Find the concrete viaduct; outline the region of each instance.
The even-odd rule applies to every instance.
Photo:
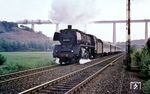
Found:
[[[113,42],[115,45],[116,41],[116,24],[123,23],[127,23],[127,20],[111,20],[107,21],[94,21],[90,23],[101,24],[112,24],[113,26]],[[20,24],[31,24],[32,29],[34,30],[34,25],[37,24],[56,24],[56,30],[58,30],[58,24],[54,23],[50,22],[52,21],[46,20],[24,20],[22,21],[18,21],[15,23]],[[145,23],[145,41],[147,41],[148,37],[148,22],[150,22],[150,19],[143,19],[139,20],[131,20],[131,23]]]

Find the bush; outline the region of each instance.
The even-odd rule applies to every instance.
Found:
[[[145,46],[142,50],[141,55],[141,64],[140,68],[142,76],[146,78],[150,78],[150,50],[146,47]]]
[[[137,49],[135,45],[133,45],[132,47],[131,45],[130,52],[132,54],[137,51]]]
[[[21,65],[20,65],[16,63],[17,64],[11,64],[4,67],[0,68],[0,75],[11,73],[25,70],[29,69],[31,68]],[[12,61],[12,63],[13,63],[13,62]]]
[[[147,44],[147,46],[150,50],[150,38],[149,38],[146,44]]]
[[[133,54],[133,58],[132,58],[134,63],[139,67],[140,72],[141,76],[147,79],[148,78],[150,78],[150,48],[149,50],[146,46],[143,48],[142,49],[140,52],[138,51]]]
[[[6,58],[2,55],[0,53],[0,65],[4,64],[4,63],[6,60]]]
[[[146,94],[150,94],[150,80],[148,80],[144,85],[144,93]]]
[[[136,51],[133,55],[133,61],[139,68],[141,65],[141,53],[137,51],[137,53]]]
[[[149,59],[145,59],[142,64],[141,68],[139,69],[141,69],[141,73],[142,77],[149,78],[150,78],[150,59],[148,60]]]

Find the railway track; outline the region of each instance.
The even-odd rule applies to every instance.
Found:
[[[23,76],[35,73],[41,71],[50,70],[48,69],[54,68],[60,66],[58,65],[54,65],[50,66],[42,67],[39,68],[31,69],[23,71],[16,72],[8,74],[2,75],[0,75],[0,82],[8,80],[22,76]]]
[[[29,94],[27,93],[32,94],[30,93],[41,94],[70,94],[77,93],[81,88],[82,90],[82,87],[91,80],[101,72],[108,67],[114,63],[122,57],[125,55],[123,54],[119,54],[119,55],[108,58],[103,60],[99,62],[97,62],[89,66],[85,67],[81,69],[65,75],[63,76],[52,80],[37,86],[24,91],[19,93],[20,94]]]
[[[48,80],[54,79],[55,78],[55,71],[61,69],[65,68],[65,66],[52,66],[54,67],[50,67],[49,69],[42,70],[38,70],[35,72],[31,73],[31,72],[28,74],[15,77],[11,78],[6,80],[0,81],[0,94],[15,94],[21,91],[35,86],[36,85],[43,83]],[[67,65],[71,67],[71,66],[75,66],[73,65]],[[47,78],[50,77],[50,79]],[[59,75],[58,76],[59,78]],[[53,77],[54,75],[54,78]]]

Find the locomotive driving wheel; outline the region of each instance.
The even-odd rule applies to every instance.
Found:
[[[59,61],[60,65],[62,65],[62,61],[61,60]]]
[[[78,57],[77,56],[76,61],[75,63],[79,64],[80,62],[80,58]]]

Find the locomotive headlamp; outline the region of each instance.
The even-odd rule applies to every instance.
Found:
[[[74,52],[72,49],[71,52]]]

